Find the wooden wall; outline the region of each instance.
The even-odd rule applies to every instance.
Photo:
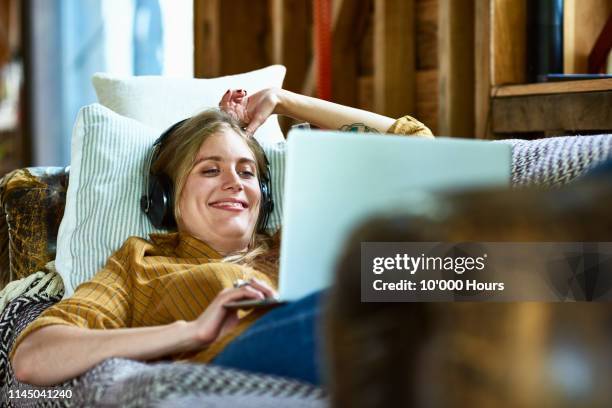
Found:
[[[0,67],[9,61],[12,55],[13,54],[18,51],[20,42],[20,26],[19,22],[20,12],[20,2],[16,0],[0,0]]]
[[[334,0],[332,14],[332,101],[369,110],[394,117],[410,114],[424,122],[437,134],[470,137],[474,135],[474,0]],[[211,77],[238,73],[276,63],[288,66],[284,88],[315,96],[315,67],[313,56],[312,0],[195,0],[195,71],[197,77]]]
[[[3,120],[8,117],[12,119],[0,121],[0,178],[9,171],[30,164],[29,115],[29,107],[26,101],[28,95],[27,80],[21,80],[19,94],[15,99],[6,100],[6,84],[4,75],[0,87],[0,101],[5,109],[17,109],[17,115],[16,122],[12,116],[3,116]],[[22,42],[26,43],[22,30],[27,33],[22,23],[27,23],[27,19],[22,19],[22,8],[26,8],[23,0],[0,0],[0,71],[4,70],[11,62],[11,69],[21,69],[22,75],[26,70],[22,67],[29,61],[25,61],[25,52]],[[18,85],[12,82],[11,86]]]
[[[564,70],[568,73],[574,73],[587,72],[588,56],[607,20],[612,14],[612,0],[564,0]]]

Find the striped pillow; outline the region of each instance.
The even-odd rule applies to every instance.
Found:
[[[148,237],[148,233],[157,232],[140,209],[139,201],[144,191],[144,183],[149,149],[161,132],[132,119],[124,117],[99,104],[92,104],[81,109],[76,120],[72,137],[72,161],[64,215],[58,233],[56,267],[63,279],[65,287],[64,298],[71,296],[79,284],[92,278],[112,253],[118,249],[129,236]],[[271,164],[272,186],[275,208],[270,220],[270,233],[279,229],[282,211],[282,191],[284,168],[284,142],[263,145]]]

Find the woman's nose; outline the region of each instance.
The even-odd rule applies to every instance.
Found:
[[[242,181],[239,175],[234,171],[227,171],[229,172],[225,172],[225,177],[223,181],[223,187],[226,188],[230,188],[239,190],[243,190]]]

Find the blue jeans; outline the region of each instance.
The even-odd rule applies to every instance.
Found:
[[[272,309],[254,323],[243,333],[231,342],[217,357],[213,359],[212,364],[260,373],[289,377],[317,385],[321,385],[321,357],[322,351],[320,330],[320,301],[325,292],[316,292],[297,301]]]

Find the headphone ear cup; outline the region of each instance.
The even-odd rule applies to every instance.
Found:
[[[271,194],[271,188],[270,184],[269,179],[265,179],[260,182],[261,198],[261,203],[259,219],[258,231],[264,233],[266,229],[269,218],[274,206],[273,200]]]
[[[174,205],[173,192],[173,186],[169,177],[163,173],[159,175],[151,175],[149,179],[149,210],[147,215],[152,223],[156,228],[173,229],[176,227],[176,222],[173,212]]]
[[[266,206],[265,205],[267,214],[271,213],[274,207],[274,203],[272,198],[270,185],[268,180],[265,184],[266,196],[265,202]]]

